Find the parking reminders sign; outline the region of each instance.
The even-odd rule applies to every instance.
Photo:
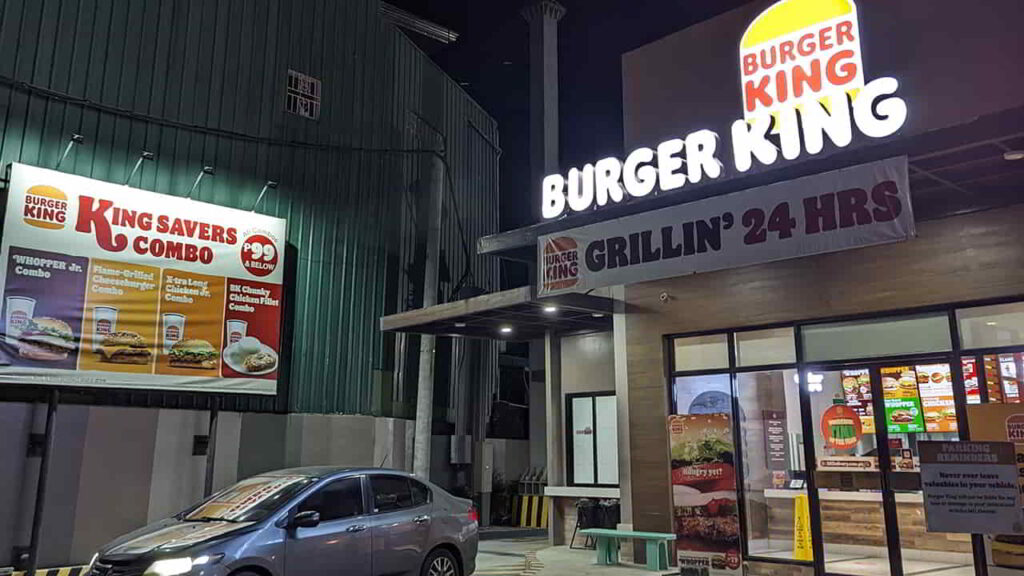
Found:
[[[7,383],[274,394],[277,388],[286,220],[19,164],[12,164],[0,256],[0,282],[2,309],[0,337],[0,378]]]

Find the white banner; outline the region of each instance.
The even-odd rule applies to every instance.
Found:
[[[0,299],[3,309],[0,337],[0,377],[7,383],[171,389],[210,392],[275,393],[278,374],[286,222],[282,219],[113,184],[32,166],[12,164],[0,254]]]
[[[545,296],[743,266],[904,240],[914,237],[914,221],[910,199],[906,157],[897,157],[616,219],[540,237],[538,241],[539,295]]]

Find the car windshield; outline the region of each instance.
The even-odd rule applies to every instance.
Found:
[[[241,481],[218,493],[185,514],[181,520],[197,522],[223,521],[234,522],[253,522],[262,520],[275,512],[295,495],[317,479],[306,476],[295,475],[293,476],[257,476]]]

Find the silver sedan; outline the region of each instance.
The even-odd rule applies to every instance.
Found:
[[[478,542],[478,517],[471,501],[453,496],[433,484],[398,470],[309,467],[270,472],[243,480],[178,515],[127,534],[100,549],[85,574],[91,576],[327,576],[332,575],[373,576],[465,576],[474,572]]]

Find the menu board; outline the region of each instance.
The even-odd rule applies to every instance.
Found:
[[[788,442],[786,416],[784,411],[764,410],[763,419],[765,446],[765,456],[767,469],[774,471],[787,471],[789,467]]]
[[[962,366],[967,404],[981,404],[981,399],[980,388],[976,361],[972,358],[964,358],[962,361]]]
[[[948,364],[944,364],[920,365],[916,366],[916,374],[926,432],[957,432],[957,421],[951,376]]]
[[[916,370],[910,366],[897,366],[881,368],[883,395],[888,433],[916,433],[925,431],[921,402],[918,391]]]
[[[1017,403],[1021,402],[1021,398],[1017,370],[1016,360],[1013,354],[999,354],[999,371],[1002,381],[1002,386],[1005,397],[1005,402],[1010,403]]]
[[[845,370],[841,372],[841,379],[846,405],[853,409],[858,415],[861,422],[862,433],[868,434],[875,433],[870,376],[867,368],[857,370]]]
[[[0,256],[0,302],[3,308],[0,336],[0,378],[9,383],[275,394],[277,386],[286,222],[281,219],[122,186],[22,164],[12,164]]]

